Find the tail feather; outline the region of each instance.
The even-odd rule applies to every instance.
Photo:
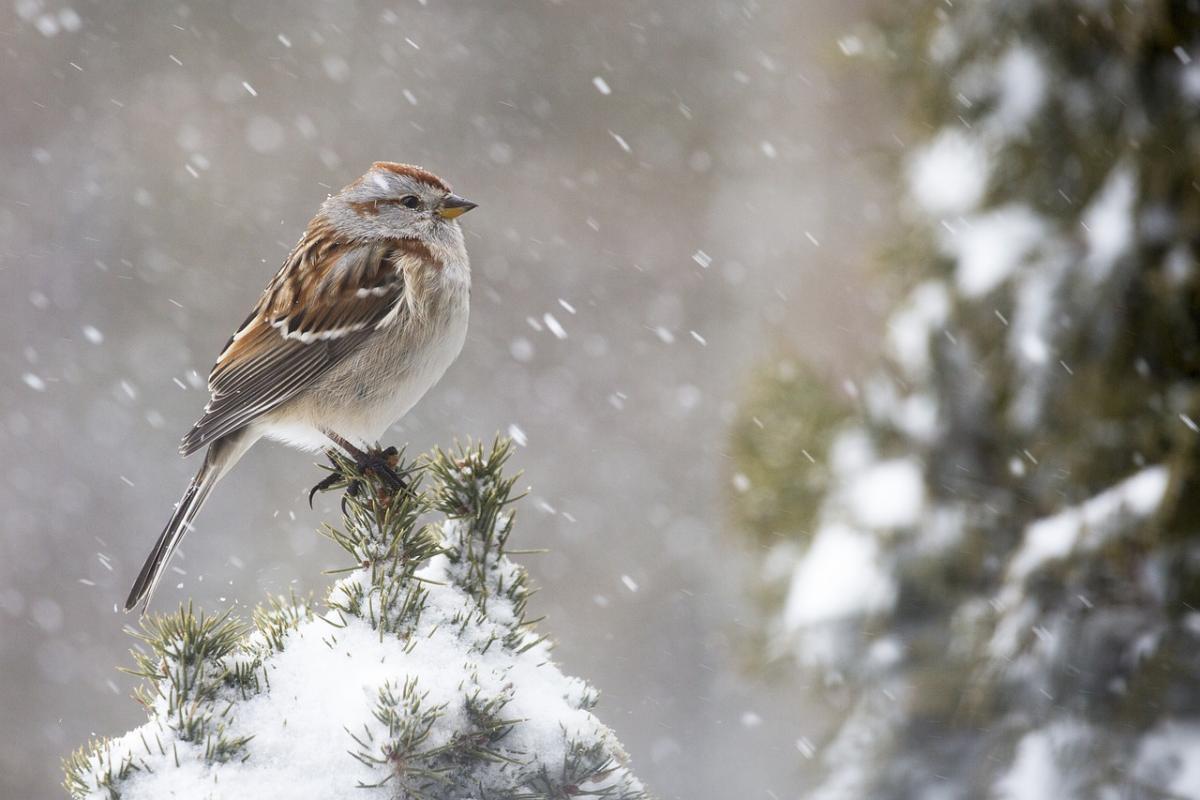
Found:
[[[213,443],[206,453],[204,463],[190,483],[168,523],[162,532],[141,569],[125,603],[125,611],[129,611],[142,602],[144,614],[152,594],[177,547],[217,482],[246,450],[250,443],[236,441],[242,437],[230,436]]]

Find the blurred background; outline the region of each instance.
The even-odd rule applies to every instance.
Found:
[[[759,573],[789,569],[774,527],[761,537],[736,509],[755,469],[733,431],[762,422],[747,400],[762,375],[804,375],[789,399],[816,385],[846,401],[878,352],[884,314],[899,297],[901,268],[873,268],[898,188],[886,169],[906,147],[884,70],[863,65],[871,3],[498,2],[118,3],[8,0],[0,17],[0,444],[0,797],[52,797],[59,791],[61,757],[93,735],[121,733],[145,718],[129,695],[127,623],[118,606],[195,465],[176,456],[177,441],[202,410],[209,366],[324,198],[379,160],[413,161],[435,171],[481,207],[464,220],[474,267],[473,318],[466,349],[444,380],[389,436],[416,452],[460,438],[512,434],[531,495],[520,507],[516,544],[551,551],[525,559],[542,591],[534,600],[565,669],[602,690],[599,714],[623,739],[639,776],[663,798],[788,797],[815,782],[820,746],[841,711],[823,700],[830,678],[795,669],[768,645],[781,591]],[[330,495],[309,511],[303,492],[321,476],[309,457],[269,444],[253,451],[207,507],[154,600],[160,610],[190,599],[207,608],[252,606],[267,591],[321,592],[339,555],[313,530],[338,516]]]

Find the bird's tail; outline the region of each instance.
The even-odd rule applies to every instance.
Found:
[[[125,603],[125,611],[130,611],[141,602],[143,614],[154,590],[175,550],[208,497],[212,489],[248,448],[248,444],[238,441],[244,438],[236,433],[213,442],[206,453],[204,463],[190,483],[173,514],[143,565]]]

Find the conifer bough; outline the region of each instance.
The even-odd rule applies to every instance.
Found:
[[[615,735],[592,714],[598,693],[581,679],[565,676],[550,659],[550,645],[525,615],[529,589],[525,570],[505,556],[505,546],[513,525],[513,479],[501,474],[511,446],[499,439],[489,450],[480,445],[434,452],[419,464],[401,464],[411,490],[391,495],[369,474],[358,473],[351,462],[338,465],[350,479],[364,481],[366,490],[345,499],[343,527],[324,531],[353,561],[322,603],[277,597],[256,609],[249,625],[226,613],[211,616],[188,605],[171,614],[144,618],[132,672],[146,680],[136,694],[150,720],[121,737],[94,741],[65,760],[65,787],[74,798],[355,798],[476,798],[480,800],[533,800],[586,797],[640,800],[647,797]],[[421,526],[418,518],[428,511],[441,517]]]

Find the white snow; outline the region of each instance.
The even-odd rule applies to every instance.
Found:
[[[859,524],[872,528],[892,528],[912,525],[917,521],[925,503],[925,488],[920,464],[914,458],[900,458],[876,464],[854,479],[848,488],[848,501],[852,513]]]
[[[485,697],[504,695],[503,718],[516,720],[510,733],[494,747],[514,764],[498,761],[478,770],[482,779],[501,778],[497,786],[508,786],[520,764],[543,764],[552,771],[562,767],[568,741],[601,742],[620,766],[626,757],[615,737],[582,705],[591,691],[583,681],[564,675],[550,659],[547,643],[534,644],[523,652],[488,640],[509,631],[516,620],[510,602],[502,595],[491,596],[485,613],[471,612],[469,626],[454,622],[455,615],[479,605],[455,580],[455,567],[441,554],[416,573],[429,595],[416,630],[408,639],[374,630],[364,619],[331,611],[303,623],[287,637],[285,648],[265,654],[261,670],[270,682],[262,692],[241,700],[233,689],[216,705],[232,709],[224,719],[226,736],[254,735],[245,748],[246,757],[209,765],[202,746],[181,741],[160,716],[110,743],[114,761],[130,752],[142,768],[120,785],[123,800],[171,798],[253,798],[264,800],[318,797],[328,800],[360,800],[396,797],[396,781],[376,789],[357,786],[379,782],[388,772],[359,763],[348,751],[361,749],[349,732],[366,742],[371,753],[388,741],[387,727],[372,714],[382,686],[389,684],[399,693],[406,682],[414,681],[424,709],[445,705],[420,750],[446,745],[456,733],[469,729],[464,702],[477,686]],[[610,783],[630,778],[620,767],[579,796],[599,796]],[[370,580],[362,569],[337,583],[333,593],[348,592]],[[514,576],[515,565],[503,558],[496,566],[507,582]],[[448,541],[456,534],[457,521],[440,526]],[[249,660],[254,650],[241,650],[229,658]],[[253,634],[249,646],[267,647],[259,634]]]
[[[927,213],[935,217],[955,217],[977,208],[987,188],[991,169],[988,153],[1009,138],[1024,132],[1044,103],[1047,86],[1046,72],[1037,54],[1026,45],[1014,45],[994,64],[969,76],[964,82],[959,95],[966,103],[994,96],[994,108],[973,131],[948,126],[910,160],[908,172],[911,195]]]
[[[990,169],[986,151],[980,142],[958,129],[949,128],[942,131],[931,143],[916,154],[909,164],[908,173],[910,189],[914,198],[923,209],[932,216],[952,216],[972,211],[980,202],[987,187]]]
[[[805,759],[812,759],[816,753],[816,749],[812,742],[806,737],[800,737],[795,742],[796,749]]]
[[[1200,724],[1167,719],[1161,722],[1142,737],[1131,771],[1133,776],[1148,786],[1158,787],[1172,796],[1183,798],[1200,798]]]
[[[927,281],[914,288],[902,307],[892,315],[888,323],[888,344],[890,352],[910,378],[919,378],[927,374],[931,364],[929,340],[934,331],[944,325],[950,310],[950,294],[945,284],[937,281]]]
[[[536,649],[529,656],[504,665],[497,647],[493,657],[470,657],[450,626],[418,641],[408,654],[399,639],[384,637],[357,619],[339,630],[320,620],[309,623],[296,632],[269,665],[270,690],[240,705],[229,731],[235,735],[254,733],[248,761],[206,766],[201,748],[176,741],[167,746],[179,750],[181,767],[136,773],[121,793],[125,799],[178,797],[257,798],[264,800],[301,797],[348,798],[391,797],[390,789],[356,789],[356,782],[378,783],[380,774],[365,767],[346,751],[355,744],[345,731],[373,730],[378,740],[385,737],[370,712],[380,686],[389,681],[398,687],[414,677],[428,707],[450,702],[455,710],[442,720],[455,717],[463,687],[476,673],[489,691],[499,691],[506,682],[514,684],[513,700],[504,710],[514,718],[527,720],[518,729],[524,734],[510,748],[538,755],[549,763],[561,763],[565,731],[593,736],[597,723],[591,713],[570,707],[566,700],[579,692],[574,680],[567,678]],[[127,747],[152,761],[170,758],[146,754],[141,739],[170,741],[173,735],[153,722],[125,736],[116,747]],[[451,725],[438,722],[428,746],[444,744]]]
[[[1056,295],[1071,269],[1076,265],[1076,260],[1057,252],[1038,259],[1036,264],[1020,272],[1015,278],[1015,307],[1010,321],[1007,346],[1022,377],[1015,387],[1017,394],[1010,407],[1010,415],[1017,428],[1032,430],[1040,421],[1048,387],[1047,367],[1053,363],[1055,336],[1062,319],[1058,315],[1059,304]]]
[[[514,423],[509,425],[507,429],[507,435],[518,445],[523,447],[526,446],[528,441],[527,436],[524,430]]]
[[[833,523],[820,527],[807,551],[797,565],[792,577],[783,617],[786,626],[791,630],[883,609],[890,606],[894,598],[894,588],[891,577],[880,567],[878,547],[873,536],[840,523]]]
[[[998,93],[996,107],[988,119],[989,132],[1002,136],[1017,134],[1024,131],[1033,117],[1041,107],[1045,98],[1047,80],[1045,70],[1038,55],[1026,45],[1015,45],[1008,50],[998,63],[995,74]]]
[[[1116,262],[1128,249],[1133,241],[1135,230],[1133,211],[1137,190],[1136,172],[1127,165],[1122,164],[1114,168],[1095,198],[1084,212],[1082,219],[1088,251],[1087,264],[1094,280],[1099,283],[1107,276]]]
[[[857,427],[852,427],[839,432],[834,438],[829,448],[829,461],[835,473],[844,480],[852,478],[854,474],[866,469],[875,459],[874,448],[870,439],[865,431]]]
[[[1046,234],[1045,224],[1039,216],[1026,206],[1015,204],[969,218],[943,239],[943,246],[957,257],[955,277],[958,289],[966,298],[977,298],[990,292],[1011,276]]]
[[[1161,465],[1145,469],[1077,506],[1071,507],[1053,516],[1036,521],[1027,527],[1020,547],[1009,564],[1009,581],[1020,581],[1048,561],[1064,558],[1078,546],[1094,549],[1116,528],[1125,513],[1141,519],[1156,510],[1165,495],[1169,476],[1167,468]]]
[[[1182,96],[1187,100],[1194,102],[1200,101],[1200,64],[1193,63],[1182,68],[1179,75]]]
[[[1177,244],[1168,251],[1163,263],[1164,272],[1170,282],[1175,286],[1179,286],[1190,280],[1195,268],[1195,263],[1188,246],[1184,244]]]
[[[1021,643],[1038,619],[1038,609],[1025,595],[1023,581],[1035,571],[1050,562],[1066,558],[1076,551],[1092,551],[1134,523],[1152,514],[1161,504],[1169,484],[1169,471],[1165,465],[1148,467],[1080,504],[1033,523],[1026,528],[1021,544],[1009,563],[1004,584],[994,601],[994,606],[1000,614],[987,647],[992,656],[1001,659],[1012,659],[1019,650]]]
[[[933,394],[915,393],[904,397],[893,407],[891,417],[898,428],[917,442],[928,443],[932,442],[938,430],[939,416],[939,405]]]
[[[998,800],[1060,800],[1064,794],[1061,754],[1074,742],[1087,739],[1087,728],[1073,721],[1061,721],[1042,729],[1033,731],[1023,736],[1018,744],[1014,760],[1008,772],[996,785]]]
[[[860,54],[864,51],[865,47],[861,38],[856,35],[851,34],[842,37],[837,40],[838,47],[843,54],[847,56],[855,56]]]
[[[1036,308],[1035,312],[1018,314],[1013,329],[1012,339],[1015,345],[1014,350],[1021,360],[1029,364],[1036,365],[1046,364],[1050,357],[1050,348],[1042,332],[1040,323],[1047,319],[1052,305],[1047,297],[1038,294],[1038,289],[1050,289],[1045,280],[1029,281],[1032,291],[1024,291],[1027,287],[1023,286],[1019,296],[1029,298],[1031,302],[1019,304],[1021,312],[1028,312],[1031,307]],[[1022,324],[1028,319],[1030,324]]]
[[[556,317],[549,313],[543,314],[543,321],[547,329],[558,339],[562,340],[567,338],[567,333]]]
[[[928,50],[929,58],[940,65],[944,65],[956,56],[961,51],[962,45],[961,37],[946,18],[935,25],[929,39]]]

